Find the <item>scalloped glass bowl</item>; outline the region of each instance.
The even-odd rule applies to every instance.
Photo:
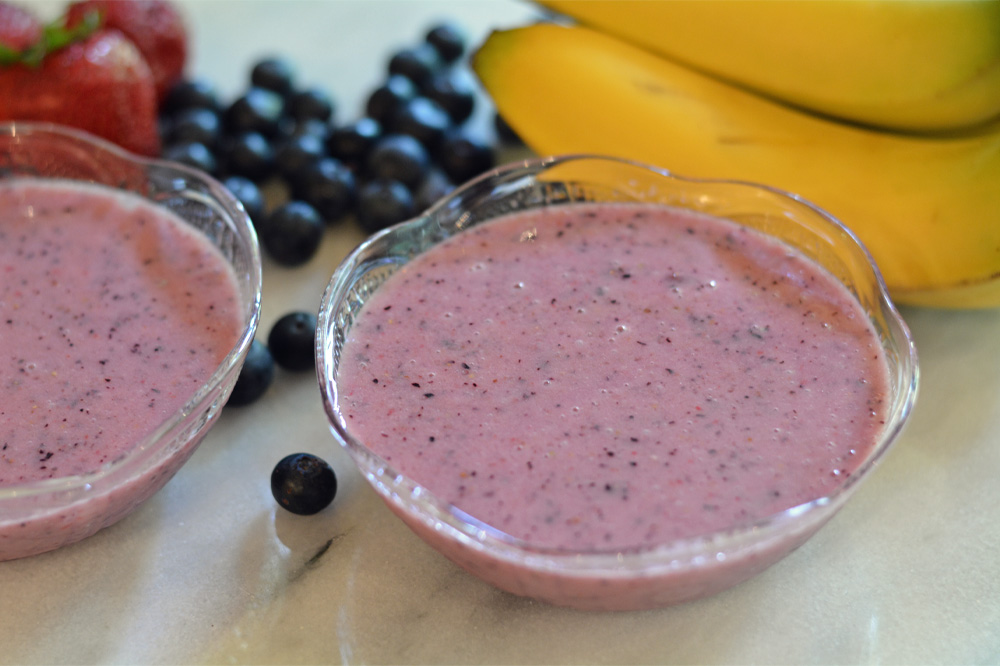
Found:
[[[918,379],[916,352],[908,330],[891,301],[870,256],[848,229],[822,210],[794,196],[768,187],[740,182],[684,179],[651,167],[617,159],[588,156],[569,156],[530,161],[500,168],[464,185],[419,217],[373,235],[346,258],[333,275],[321,302],[317,339],[317,364],[322,394],[334,437],[344,446],[364,476],[394,512],[424,540],[466,570],[504,590],[559,605],[595,610],[623,610],[652,608],[699,598],[724,590],[760,572],[802,544],[837,512],[874,468],[901,431],[915,401]],[[368,297],[397,269],[418,254],[469,227],[514,211],[569,202],[635,201],[689,209],[735,221],[784,240],[821,265],[848,286],[870,318],[884,347],[892,381],[889,419],[880,440],[858,470],[834,493],[751,524],[735,525],[724,531],[644,549],[596,552],[581,552],[537,547],[494,530],[439,499],[374,454],[347,429],[338,401],[337,370],[345,335]]]
[[[236,273],[244,315],[243,326],[238,341],[206,383],[193,392],[186,404],[124,457],[91,474],[0,487],[0,561],[29,556],[74,543],[123,518],[163,486],[188,459],[217,418],[239,374],[256,329],[260,311],[261,261],[255,232],[247,214],[233,196],[214,180],[185,166],[134,156],[107,142],[78,131],[49,124],[12,123],[0,125],[0,179],[27,178],[64,179],[86,182],[132,192],[168,209],[201,232],[221,251]]]

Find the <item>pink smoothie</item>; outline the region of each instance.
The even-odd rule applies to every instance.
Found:
[[[513,536],[541,546],[609,550],[646,547],[755,521],[828,494],[846,481],[875,444],[885,424],[889,379],[882,348],[865,313],[842,285],[816,265],[776,241],[725,220],[638,205],[590,205],[546,208],[508,216],[470,229],[408,263],[373,294],[348,334],[337,379],[347,429],[395,468],[466,513]]]
[[[122,457],[191,398],[235,345],[242,327],[243,315],[234,274],[217,249],[184,222],[138,198],[89,186],[13,180],[0,186],[0,388],[0,486],[89,473]]]

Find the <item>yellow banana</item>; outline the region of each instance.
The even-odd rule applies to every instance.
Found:
[[[568,15],[589,26],[689,66],[815,112],[885,128],[922,132],[971,127],[1000,115],[1000,2],[993,0],[737,0],[605,1],[539,0],[539,4]]]
[[[1000,307],[1000,125],[978,133],[948,138],[919,137],[869,130],[803,113],[711,78],[598,32],[579,27],[539,24],[492,34],[474,55],[473,66],[499,111],[531,148],[540,154],[587,152],[613,155],[644,161],[686,176],[740,179],[769,184],[799,194],[831,212],[855,231],[873,254],[897,302],[948,307]]]

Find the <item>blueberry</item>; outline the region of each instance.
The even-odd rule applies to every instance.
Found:
[[[259,87],[252,87],[234,101],[227,109],[225,113],[225,124],[230,133],[256,132],[269,137],[275,136],[278,132],[284,108],[284,100],[279,94],[271,90]]]
[[[492,147],[467,131],[458,131],[449,134],[441,144],[438,156],[438,161],[442,169],[452,181],[461,183],[486,171],[496,165]]]
[[[274,498],[284,509],[299,515],[313,515],[324,509],[332,503],[336,495],[338,485],[335,473],[329,464],[320,458],[311,454],[297,453],[285,457],[275,466],[270,479],[271,491]]]
[[[325,91],[315,88],[293,92],[286,102],[286,112],[297,121],[301,121],[310,118],[326,121],[330,120],[333,115],[334,109],[333,101]]]
[[[385,82],[371,93],[366,102],[366,115],[378,121],[384,126],[392,119],[403,105],[417,96],[419,88],[408,78],[401,75],[394,75],[387,78]]]
[[[325,156],[325,143],[322,138],[310,133],[303,133],[284,140],[275,151],[274,160],[276,169],[282,176],[290,181],[296,178],[298,174]]]
[[[208,147],[215,146],[221,132],[221,123],[218,113],[211,109],[194,107],[179,111],[172,119],[166,137],[166,143],[198,142]]]
[[[514,146],[523,145],[523,141],[502,115],[494,113],[494,127],[499,141],[504,144]]]
[[[260,189],[253,181],[241,176],[229,176],[223,180],[222,184],[243,206],[252,221],[256,225],[263,219],[265,211],[265,201]]]
[[[264,394],[273,382],[275,371],[274,362],[268,347],[255,339],[251,344],[237,380],[230,395],[227,406],[242,406],[254,402]]]
[[[170,88],[162,104],[162,112],[169,115],[175,114],[182,110],[192,108],[204,108],[216,111],[220,110],[219,96],[214,86],[207,81],[199,79],[182,80]]]
[[[331,126],[328,122],[314,118],[307,118],[297,121],[289,117],[284,117],[280,123],[279,132],[279,138],[286,139],[308,134],[319,137],[322,141],[326,142],[332,130]]]
[[[390,125],[392,132],[406,134],[413,136],[419,140],[430,150],[434,151],[447,131],[452,127],[451,118],[441,105],[434,101],[422,96],[418,96],[404,104],[394,116]]]
[[[274,166],[274,151],[271,145],[264,136],[256,132],[246,132],[227,138],[223,143],[222,152],[227,172],[231,174],[241,175],[258,182],[266,178],[272,174]]]
[[[428,82],[424,89],[424,95],[438,103],[448,114],[452,121],[456,124],[460,124],[470,117],[475,107],[476,95],[475,85],[466,71],[459,69],[448,69],[435,73]]]
[[[444,172],[437,168],[430,170],[415,190],[414,197],[414,204],[417,211],[425,210],[439,200],[453,191],[455,187],[451,181]]]
[[[157,116],[157,128],[158,134],[165,143],[172,129],[173,121],[173,117],[162,113]]]
[[[272,211],[259,231],[262,244],[272,258],[279,263],[286,266],[294,266],[303,264],[313,257],[318,250],[324,229],[324,222],[315,208],[303,201],[292,200],[280,205]]]
[[[399,181],[377,179],[365,184],[359,191],[356,211],[358,222],[365,231],[371,233],[405,220],[412,216],[415,209],[412,195],[407,187]]]
[[[315,333],[317,325],[317,316],[309,312],[298,311],[286,314],[273,324],[268,337],[268,347],[276,363],[285,370],[298,371],[309,370],[315,368]]]
[[[389,134],[379,140],[371,151],[367,161],[367,170],[374,178],[399,181],[408,187],[415,187],[423,178],[430,165],[429,151],[415,138],[405,134]]]
[[[402,48],[391,56],[388,65],[388,74],[393,75],[403,75],[415,83],[418,87],[423,85],[430,77],[436,71],[442,66],[442,61],[437,49],[428,43],[423,43],[413,47]]]
[[[290,183],[294,195],[313,206],[321,216],[328,222],[336,221],[349,211],[355,200],[356,194],[356,183],[354,174],[348,167],[334,157],[324,157],[303,168]]]
[[[352,123],[333,129],[327,138],[326,147],[330,155],[348,164],[361,164],[366,160],[370,151],[382,134],[382,125],[373,118],[364,116],[358,119]]]
[[[443,61],[447,63],[453,63],[459,59],[465,51],[466,45],[466,38],[464,32],[456,25],[452,23],[442,23],[431,27],[426,36],[426,41],[434,47]]]
[[[187,165],[210,174],[215,174],[218,170],[218,163],[215,155],[203,143],[189,141],[165,146],[161,154],[163,159]]]
[[[292,91],[294,84],[295,73],[292,67],[285,60],[271,57],[261,60],[254,64],[251,71],[250,78],[252,86],[272,91],[284,96]]]

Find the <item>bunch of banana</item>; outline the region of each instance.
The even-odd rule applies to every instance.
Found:
[[[989,0],[773,0],[758,2],[742,0],[673,0],[662,2],[643,0],[537,0],[539,4],[650,51],[741,86],[815,112],[887,129],[921,132],[947,131],[977,125],[1000,115],[1000,2]]]
[[[493,33],[474,55],[473,67],[503,116],[533,150],[539,154],[594,153],[618,156],[651,163],[685,176],[738,179],[764,183],[794,192],[828,210],[857,233],[875,258],[897,302],[943,307],[1000,307],[1000,121],[962,132],[937,133],[931,136],[872,129],[810,113],[715,78],[608,35],[584,27],[540,24]],[[809,45],[810,49],[829,48],[829,37],[820,45]],[[784,67],[797,67],[790,54]],[[745,3],[758,7],[774,3]]]

